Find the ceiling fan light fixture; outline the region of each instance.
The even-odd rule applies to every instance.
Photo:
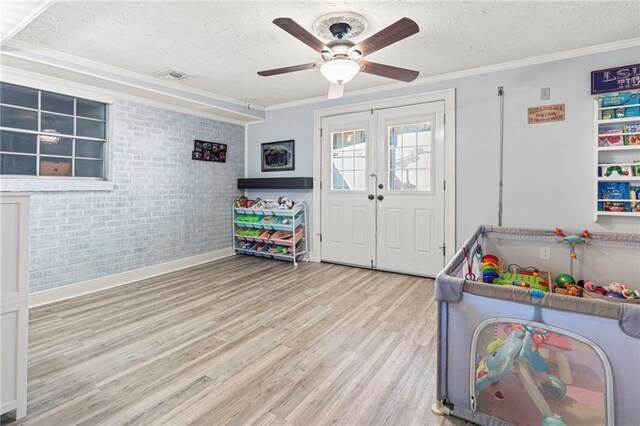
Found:
[[[360,66],[356,63],[347,59],[335,59],[328,62],[326,62],[321,66],[320,70],[323,76],[332,83],[336,83],[343,84],[349,82],[360,70]]]

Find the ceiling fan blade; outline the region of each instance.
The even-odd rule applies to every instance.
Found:
[[[364,56],[372,53],[408,37],[419,32],[419,26],[412,20],[405,17],[354,46],[351,50],[357,50]]]
[[[344,92],[344,86],[343,84],[335,83],[330,83],[328,94],[328,99],[336,99],[342,97]]]
[[[357,62],[361,67],[361,72],[389,78],[406,82],[410,82],[418,78],[419,72],[417,71],[381,64],[362,60]]]
[[[278,18],[273,21],[273,23],[296,38],[320,53],[324,51],[331,51],[328,47],[305,29],[290,18]]]
[[[304,64],[280,68],[261,71],[258,72],[258,75],[265,76],[270,76],[288,73],[318,68],[321,65],[318,63],[308,63]]]

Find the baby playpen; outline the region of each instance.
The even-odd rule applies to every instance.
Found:
[[[466,242],[436,279],[436,298],[438,302],[438,407],[444,412],[483,425],[517,424],[522,425],[636,425],[640,420],[640,404],[638,400],[640,379],[640,299],[614,299],[596,294],[591,297],[579,297],[554,293],[553,276],[570,272],[578,279],[605,284],[614,281],[624,283],[630,289],[640,290],[640,235],[601,233],[589,235],[582,245],[561,244],[563,239],[554,231],[488,227],[484,225]],[[521,287],[529,285],[515,280],[515,286],[478,282],[480,255],[488,253],[524,270],[550,271],[550,288],[544,291]]]

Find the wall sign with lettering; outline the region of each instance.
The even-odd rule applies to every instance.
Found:
[[[528,108],[528,124],[534,124],[565,120],[565,104],[556,104],[554,105],[547,105],[538,107],[534,107]]]
[[[609,92],[624,90],[636,89],[640,89],[640,64],[634,64],[625,66],[595,71],[591,72],[591,94],[595,94]]]

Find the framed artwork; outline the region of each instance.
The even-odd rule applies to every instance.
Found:
[[[295,170],[294,140],[286,140],[282,141],[265,143],[261,143],[261,169],[263,172],[274,171],[286,171]]]
[[[192,151],[192,159],[195,160],[205,161],[222,162],[226,162],[227,145],[225,144],[195,140],[194,147],[194,151]]]

